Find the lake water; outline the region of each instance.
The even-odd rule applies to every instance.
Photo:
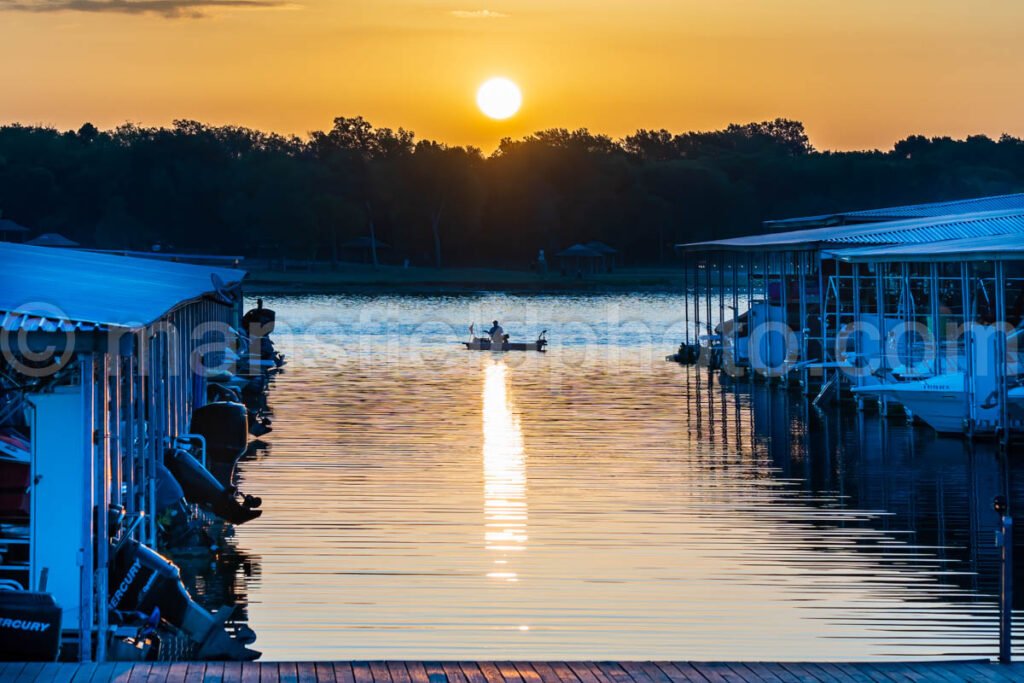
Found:
[[[486,295],[453,297],[267,296],[278,317],[277,345],[292,359],[271,390],[275,426],[263,449],[240,466],[240,488],[263,497],[264,516],[234,531],[230,581],[266,659],[481,658],[600,659],[843,659],[990,656],[997,650],[995,599],[998,570],[991,500],[1004,489],[1004,466],[992,450],[934,436],[927,430],[831,407],[819,412],[795,395],[756,384],[720,382],[703,371],[663,361],[683,339],[683,300],[673,295]],[[547,328],[551,344],[547,354],[470,352],[458,346],[470,321],[482,326],[496,316],[516,340],[531,339]]]

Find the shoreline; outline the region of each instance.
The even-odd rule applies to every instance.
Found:
[[[395,293],[410,294],[468,294],[498,291],[545,294],[558,293],[653,292],[680,292],[683,286],[683,270],[678,267],[623,268],[611,273],[592,274],[579,278],[555,273],[541,276],[533,272],[482,268],[453,268],[447,269],[389,266],[374,267],[360,264],[344,264],[337,270],[281,270],[251,269],[245,283],[247,295],[276,294],[360,293],[365,294]]]

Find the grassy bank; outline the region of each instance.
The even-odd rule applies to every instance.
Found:
[[[441,292],[495,290],[526,291],[631,291],[639,290],[666,291],[680,290],[682,283],[682,271],[678,268],[623,268],[611,273],[588,275],[581,278],[550,273],[546,276],[527,271],[481,268],[434,268],[390,266],[372,266],[360,264],[340,264],[337,270],[271,270],[251,269],[246,288],[250,293],[290,292],[299,293],[348,291],[371,292],[399,291],[404,292]]]

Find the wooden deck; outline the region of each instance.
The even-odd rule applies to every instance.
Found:
[[[62,664],[52,663],[0,663],[0,681],[18,683],[99,683],[110,681],[129,683],[196,683],[203,681],[222,683],[642,683],[749,683],[760,680],[775,683],[884,683],[936,681],[942,683],[1024,681],[1024,664],[1002,665],[981,661],[879,663],[636,662],[441,662],[373,661],[369,662],[238,662]]]

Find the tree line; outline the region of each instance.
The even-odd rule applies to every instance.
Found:
[[[154,244],[185,251],[339,261],[354,258],[346,243],[372,234],[390,247],[379,252],[383,261],[442,266],[482,265],[524,267],[544,248],[550,257],[573,243],[600,240],[618,249],[627,262],[643,265],[669,262],[673,244],[757,232],[766,219],[1020,191],[1024,186],[1024,142],[1020,138],[973,136],[965,139],[906,137],[888,151],[831,152],[814,150],[801,122],[780,119],[705,132],[672,133],[666,130],[641,130],[620,140],[583,130],[552,129],[501,142],[493,153],[418,138],[409,130],[376,127],[361,117],[339,118],[329,130],[312,132],[305,138],[183,120],[165,128],[127,124],[105,132],[88,123],[76,131],[23,125],[0,126],[0,213],[38,232],[57,232],[90,247],[147,250]]]

